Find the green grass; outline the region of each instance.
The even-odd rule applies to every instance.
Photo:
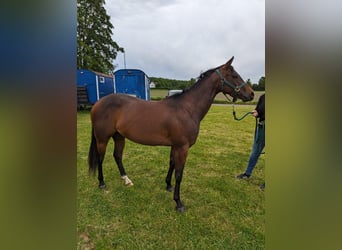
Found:
[[[213,105],[202,122],[199,136],[195,145],[190,149],[184,172],[181,188],[181,198],[187,210],[183,215],[176,212],[172,194],[166,191],[165,177],[168,169],[169,148],[145,146],[126,141],[123,161],[128,175],[135,185],[127,188],[121,180],[119,172],[112,157],[113,143],[108,144],[104,167],[104,176],[107,186],[105,190],[99,190],[97,178],[88,175],[87,156],[90,140],[90,126],[89,111],[78,112],[77,117],[77,174],[78,178],[77,217],[78,249],[265,249],[265,193],[258,188],[264,180],[264,155],[261,156],[252,176],[248,181],[235,179],[235,176],[245,170],[253,140],[255,121],[251,116],[239,122],[233,120],[231,107]],[[254,106],[239,106],[235,108],[239,115],[254,108]]]

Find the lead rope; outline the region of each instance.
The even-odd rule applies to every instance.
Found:
[[[225,93],[224,95],[229,102],[232,102],[233,112],[234,121],[235,120],[240,121],[246,117],[248,115],[253,113],[254,112],[249,112],[245,113],[242,117],[238,118],[237,118],[235,110],[235,106],[234,102],[231,101]],[[257,128],[258,124],[256,116],[255,119],[255,127],[254,136],[254,140],[256,140],[256,136]]]
[[[252,114],[252,112],[248,112],[241,117],[242,118],[237,118],[235,110],[235,106],[234,101],[231,101],[225,93],[224,95],[229,102],[232,102],[233,112],[233,116],[235,120],[240,121],[246,117],[247,115]]]
[[[241,117],[242,118],[237,118],[235,110],[235,106],[234,102],[231,101],[226,94],[223,93],[226,98],[229,102],[232,102],[233,112],[234,121],[235,120],[240,121],[246,117],[248,115],[254,113],[252,112],[248,112]],[[254,138],[254,142],[257,138],[256,139],[257,128],[258,124],[257,117],[255,117],[255,125]],[[263,154],[265,154],[265,152],[260,153]]]

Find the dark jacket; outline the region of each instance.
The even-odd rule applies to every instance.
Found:
[[[256,107],[255,110],[257,110],[258,114],[259,122],[261,122],[265,120],[265,94],[264,94],[260,96]]]

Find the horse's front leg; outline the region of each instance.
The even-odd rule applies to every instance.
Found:
[[[165,181],[166,181],[166,190],[170,192],[173,191],[173,188],[171,184],[172,175],[174,170],[175,164],[173,153],[173,147],[171,147],[170,157],[169,168]]]
[[[185,212],[185,208],[182,203],[180,197],[180,185],[182,180],[183,172],[186,160],[189,147],[185,146],[184,146],[174,150],[175,168],[175,179],[176,183],[174,193],[174,199],[176,203],[176,210],[182,213]]]
[[[174,193],[174,199],[176,203],[176,210],[182,213],[185,212],[185,208],[182,203],[180,199],[180,186],[182,179],[184,164],[183,167],[180,169],[176,169],[175,174],[176,183]]]

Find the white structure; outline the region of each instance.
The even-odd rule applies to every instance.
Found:
[[[150,88],[155,88],[156,86],[157,85],[153,82],[150,83]]]

